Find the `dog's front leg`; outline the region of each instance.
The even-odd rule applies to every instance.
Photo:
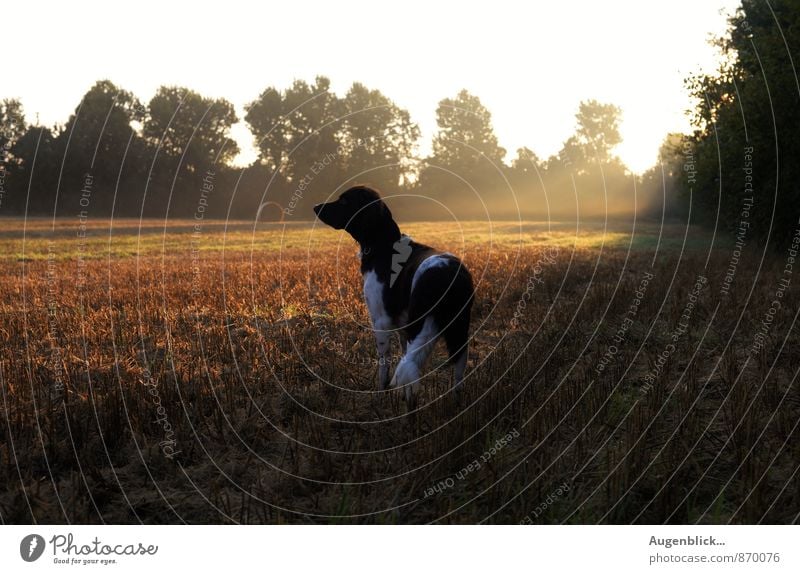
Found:
[[[378,357],[379,382],[378,389],[383,391],[387,388],[389,380],[389,368],[391,332],[387,330],[382,330],[376,329],[375,334]]]

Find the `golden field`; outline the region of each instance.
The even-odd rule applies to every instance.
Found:
[[[374,343],[362,298],[356,246],[346,235],[309,224],[266,224],[180,221],[3,219],[0,231],[0,380],[3,417],[0,423],[0,516],[3,523],[334,523],[561,523],[717,523],[792,522],[800,511],[796,426],[800,420],[796,284],[780,294],[781,308],[770,312],[779,280],[785,276],[786,254],[745,249],[728,295],[720,290],[731,262],[731,242],[675,224],[505,222],[415,223],[402,228],[414,238],[463,256],[477,283],[471,355],[463,400],[453,398],[443,347],[435,353],[415,412],[408,413],[398,391],[377,392]]]

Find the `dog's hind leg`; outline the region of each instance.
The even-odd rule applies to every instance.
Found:
[[[410,406],[414,403],[414,394],[422,375],[422,370],[428,359],[440,334],[433,317],[427,317],[424,321],[423,327],[416,336],[408,341],[406,352],[398,365],[391,383],[390,387],[401,387],[405,389],[406,403]]]
[[[453,365],[454,369],[454,392],[459,395],[463,388],[463,380],[467,364],[469,340],[469,308],[461,312],[451,323],[443,334],[449,353],[449,363]]]

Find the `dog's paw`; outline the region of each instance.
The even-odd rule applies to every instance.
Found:
[[[413,361],[403,358],[398,365],[390,383],[390,387],[394,388],[410,386],[418,381],[420,377],[420,372],[418,367]]]

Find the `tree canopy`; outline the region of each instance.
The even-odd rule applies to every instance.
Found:
[[[429,157],[417,156],[420,129],[405,110],[380,91],[355,81],[341,97],[331,90],[329,78],[318,76],[312,84],[299,79],[282,89],[270,86],[244,108],[244,121],[249,128],[259,157],[249,166],[239,169],[232,164],[240,150],[230,134],[238,119],[234,106],[223,98],[209,98],[182,86],[161,86],[146,105],[129,92],[104,79],[89,88],[65,124],[50,128],[25,124],[20,103],[9,99],[0,108],[0,134],[8,150],[6,161],[17,189],[30,180],[33,199],[27,203],[29,212],[67,214],[88,209],[93,215],[164,216],[194,217],[202,198],[204,217],[311,217],[310,207],[354,182],[375,185],[387,196],[407,195],[432,199],[438,210],[411,208],[399,211],[408,217],[470,217],[541,216],[553,208],[552,215],[568,215],[577,209],[571,187],[563,187],[572,172],[582,178],[581,204],[601,205],[602,193],[590,173],[595,167],[613,171],[613,148],[619,140],[619,108],[592,100],[579,103],[575,134],[567,140],[561,153],[546,161],[524,146],[508,164],[493,127],[491,114],[478,97],[465,90],[438,102],[436,132]],[[19,193],[3,204],[10,213],[26,209]],[[214,172],[213,199],[206,197],[210,172]],[[92,175],[92,190],[83,189],[86,175]]]
[[[731,20],[728,34],[716,42],[724,57],[722,66],[713,74],[693,76],[686,81],[697,103],[692,117],[697,130],[686,141],[686,155],[690,154],[696,176],[680,180],[685,202],[692,192],[699,221],[734,232],[742,227],[743,212],[746,211],[748,238],[764,239],[782,247],[798,227],[797,207],[800,203],[800,190],[797,185],[800,167],[800,87],[792,54],[800,54],[800,4],[792,0],[774,0],[770,2],[744,0],[741,7]]]

